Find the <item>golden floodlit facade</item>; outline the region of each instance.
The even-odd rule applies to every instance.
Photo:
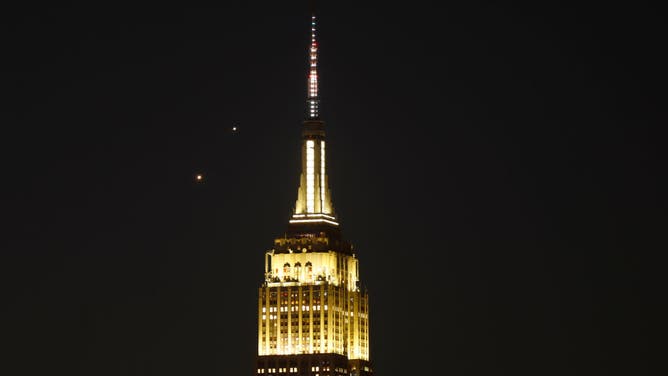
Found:
[[[311,17],[311,42],[309,48],[309,61],[307,111],[302,130],[302,170],[294,212],[283,237],[275,239],[273,248],[265,254],[264,281],[259,289],[258,306],[258,342],[257,375],[278,376],[372,375],[369,350],[369,305],[367,293],[360,285],[359,261],[351,244],[343,240],[328,188],[324,124],[319,115],[318,77],[317,70],[318,44],[316,40],[316,17]]]

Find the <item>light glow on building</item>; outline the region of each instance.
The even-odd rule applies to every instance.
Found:
[[[321,146],[320,157],[321,164],[320,165],[320,193],[321,205],[324,206],[325,200],[326,183],[325,180],[326,175],[325,172],[325,142],[324,140],[320,142]]]
[[[314,153],[315,155],[314,146],[314,140],[306,140],[306,178],[307,212],[312,214],[315,210],[315,178]]]
[[[292,219],[288,222],[293,224],[300,223],[326,223],[331,224],[337,226],[339,225],[338,222],[331,221],[326,219]]]
[[[297,242],[293,239],[284,239],[280,238],[275,240],[275,248],[265,255],[265,282],[260,289],[260,298],[258,304],[259,329],[258,348],[258,355],[292,355],[310,353],[336,353],[351,359],[369,360],[369,316],[368,297],[359,287],[359,263],[355,255],[341,253],[331,250],[324,252],[299,251]],[[329,239],[323,237],[311,239],[308,243],[312,247],[318,243],[325,246]],[[269,316],[262,312],[267,312],[279,312]],[[282,252],[293,247],[294,251]]]

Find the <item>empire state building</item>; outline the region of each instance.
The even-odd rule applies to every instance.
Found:
[[[316,16],[311,17],[311,39],[309,49],[306,112],[302,127],[301,162],[302,166],[295,208],[284,235],[274,240],[273,248],[265,254],[264,279],[259,289],[258,304],[258,343],[257,374],[270,376],[373,375],[369,358],[369,308],[368,297],[360,282],[359,261],[351,244],[343,239],[328,186],[326,155],[325,124],[319,114],[318,75],[318,44],[316,38]]]

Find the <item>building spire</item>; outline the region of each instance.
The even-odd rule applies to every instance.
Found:
[[[335,214],[328,185],[325,156],[326,152],[325,141],[324,121],[320,120],[319,111],[317,60],[318,46],[316,36],[316,18],[313,12],[311,18],[311,39],[309,47],[309,68],[307,90],[307,116],[303,123],[302,134],[302,170],[295,209],[290,224],[300,226],[306,224],[310,225],[323,224],[330,226],[338,226],[339,224]]]
[[[307,99],[307,120],[315,120],[319,119],[319,107],[318,84],[317,62],[318,58],[318,45],[316,37],[316,17],[313,10],[311,17],[311,40],[309,48],[309,69],[307,87],[308,92]]]

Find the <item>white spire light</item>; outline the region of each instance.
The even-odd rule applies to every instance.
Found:
[[[312,15],[311,30],[311,42],[309,52],[310,67],[308,77],[308,96],[307,100],[308,104],[308,119],[319,119],[319,113],[318,83],[317,62],[317,55],[318,49],[316,37],[316,19],[315,15]]]

